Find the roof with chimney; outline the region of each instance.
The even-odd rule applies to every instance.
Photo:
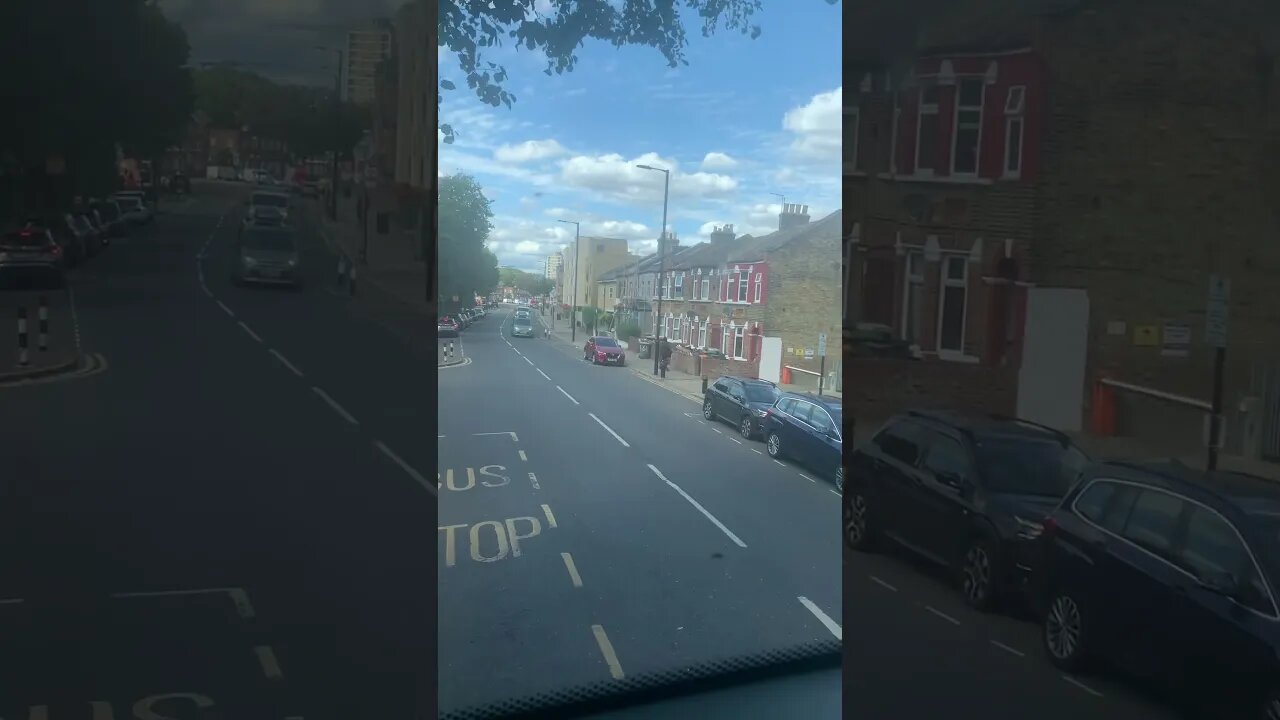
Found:
[[[842,210],[836,210],[817,221],[806,223],[755,238],[743,238],[746,242],[736,242],[731,245],[731,252],[726,255],[725,262],[737,262],[761,260],[769,253],[799,239],[828,236],[838,239],[842,237]]]

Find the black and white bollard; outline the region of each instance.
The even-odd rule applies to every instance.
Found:
[[[18,307],[17,314],[18,365],[24,367],[28,365],[28,338],[27,315],[25,307]]]
[[[345,260],[341,255],[338,259],[337,272],[337,282],[338,288],[342,286],[346,272],[346,265]]]
[[[454,342],[450,341],[445,344],[444,349],[444,358],[446,363],[451,362],[453,355],[453,343]]]
[[[356,294],[356,289],[357,269],[353,262],[350,268],[349,287],[349,292],[352,296]]]
[[[44,352],[48,350],[48,330],[49,312],[47,300],[44,296],[39,297],[38,318],[39,323],[38,334],[38,347],[39,351]]]

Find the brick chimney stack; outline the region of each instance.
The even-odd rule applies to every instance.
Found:
[[[726,224],[719,226],[715,226],[710,234],[710,240],[712,244],[719,244],[725,242],[734,240],[736,236],[733,224]]]
[[[779,218],[778,230],[781,231],[807,224],[811,221],[808,212],[809,206],[791,203],[784,203]]]

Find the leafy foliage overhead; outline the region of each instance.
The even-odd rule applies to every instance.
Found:
[[[439,44],[455,54],[470,90],[482,101],[493,106],[511,106],[517,98],[503,87],[509,76],[504,66],[485,59],[485,49],[501,46],[504,40],[512,40],[518,49],[541,52],[548,60],[544,72],[549,75],[572,71],[578,62],[577,50],[589,39],[607,42],[616,47],[641,46],[658,50],[671,68],[688,64],[684,54],[688,41],[682,11],[696,14],[701,22],[701,35],[710,36],[719,29],[736,30],[754,39],[762,33],[761,27],[752,21],[763,0],[683,0],[683,11],[678,0],[622,0],[620,9],[604,0],[558,0],[553,16],[544,16],[536,11],[537,0],[498,0],[486,3],[463,0],[439,0]],[[441,126],[446,142],[452,142],[455,130],[446,124]],[[441,81],[443,90],[455,90],[453,82]],[[839,0],[825,0],[834,5]]]
[[[516,268],[504,267],[499,269],[499,280],[501,284],[514,287],[528,292],[533,295],[544,295],[552,290],[553,282],[541,275],[520,270]]]
[[[153,156],[182,137],[192,109],[193,94],[188,66],[189,48],[184,30],[164,16],[156,0],[19,0],[6,2],[0,33],[0,97],[22,99],[19,110],[0,113],[0,154],[29,167],[42,165],[47,156],[64,156],[71,170],[89,163],[111,163],[115,142],[123,143],[128,151],[141,156]]]
[[[279,84],[259,75],[228,65],[218,65],[194,72],[195,106],[216,126],[247,127],[255,134],[285,141],[293,153],[302,156],[313,156],[331,150],[336,142],[345,154],[357,143],[370,121],[368,109],[349,103],[341,103],[335,112],[332,89],[306,86]]]

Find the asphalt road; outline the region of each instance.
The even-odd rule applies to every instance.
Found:
[[[999,612],[984,614],[969,610],[945,575],[902,551],[888,546],[876,553],[846,552],[844,593],[847,639],[845,643],[844,690],[847,717],[880,718],[961,716],[998,720],[1079,720],[1169,720],[1179,716],[1165,705],[1158,695],[1122,678],[1108,676],[1068,677],[1051,665],[1042,649],[1038,626],[1016,602]]]
[[[440,526],[438,537],[440,704],[445,711],[709,663],[825,639],[841,632],[839,498],[829,483],[768,458],[761,443],[740,440],[729,426],[704,423],[698,405],[620,368],[591,365],[564,342],[508,337],[511,312],[501,308],[464,332],[469,365],[440,370],[439,462]]]
[[[152,228],[120,241],[72,275],[84,350],[104,359],[96,373],[0,390],[0,485],[5,495],[0,507],[0,678],[0,717],[160,718],[428,718],[434,706],[434,585],[429,518],[437,514],[434,493],[408,469],[429,459],[435,381],[405,344],[351,310],[349,299],[327,291],[333,269],[319,241],[309,236],[303,260],[310,281],[302,292],[234,288],[229,285],[227,245],[239,216],[243,187],[204,185],[195,198],[169,207]]]

